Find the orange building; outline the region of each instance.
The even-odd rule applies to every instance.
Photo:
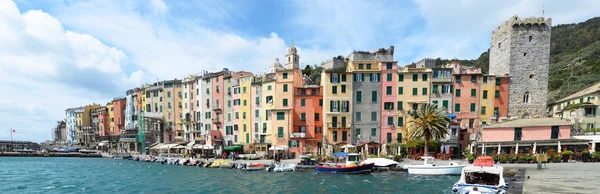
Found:
[[[305,86],[295,87],[294,92],[295,98],[293,112],[293,128],[290,134],[290,151],[298,154],[302,154],[306,152],[314,153],[318,151],[319,144],[321,146],[323,121],[322,120],[322,112],[323,108],[322,103],[323,97],[321,87],[316,85],[307,85]]]
[[[113,114],[114,129],[110,135],[118,135],[122,134],[122,133],[125,128],[125,117],[126,99],[124,98],[114,98],[112,102],[112,106],[110,111],[114,113]]]
[[[494,106],[493,110],[495,116],[496,114],[498,119],[504,117],[508,118],[507,113],[508,115],[508,109],[509,81],[509,77],[505,77],[497,76],[495,81],[494,102]]]
[[[480,68],[472,68],[463,66],[458,62],[453,62],[446,66],[453,68],[454,84],[454,93],[453,100],[454,106],[452,107],[453,113],[457,115],[457,121],[460,125],[461,134],[462,140],[460,143],[464,147],[468,145],[472,135],[476,135],[478,131],[480,115],[480,99],[482,76],[483,75]]]

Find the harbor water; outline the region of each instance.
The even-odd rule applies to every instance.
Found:
[[[262,171],[251,172],[229,169],[213,169],[185,166],[164,165],[157,163],[153,163],[97,158],[61,158],[39,157],[1,157],[0,162],[0,193],[318,193],[451,193],[451,187],[458,180],[459,176],[419,176],[409,175],[405,172],[377,173],[359,175],[327,174],[317,173],[313,170],[307,170],[284,173],[273,173]]]

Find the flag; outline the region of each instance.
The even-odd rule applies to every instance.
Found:
[[[15,133],[17,131],[13,129],[12,128],[12,133]]]

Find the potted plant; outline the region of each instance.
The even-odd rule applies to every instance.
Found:
[[[555,163],[559,163],[561,162],[561,158],[562,158],[560,154],[554,154],[552,157],[552,162]]]
[[[466,156],[467,159],[470,164],[472,164],[474,162],[475,158],[473,154],[468,153]]]
[[[585,150],[581,153],[582,155],[582,162],[589,162],[590,158],[590,154],[589,150]]]
[[[562,157],[562,162],[568,162],[570,158],[573,153],[571,151],[567,150],[566,150],[561,153]]]
[[[496,155],[494,156],[492,156],[492,158],[494,162],[495,163],[499,161],[498,156]]]
[[[510,155],[508,159],[508,162],[511,163],[511,164],[516,162],[516,156],[514,155]]]
[[[400,162],[401,158],[401,156],[399,155],[394,155],[393,158],[394,161],[399,162]]]
[[[525,163],[526,161],[526,159],[524,155],[520,155],[519,157],[518,155],[518,162],[516,163]]]
[[[505,155],[503,155],[499,157],[499,162],[502,163],[506,163],[507,161],[507,156]]]
[[[533,159],[530,155],[526,155],[525,158],[525,162],[527,163],[531,163]]]

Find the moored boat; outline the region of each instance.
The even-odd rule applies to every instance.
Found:
[[[274,164],[268,168],[267,167],[266,171],[275,172],[282,172],[295,171],[296,165],[297,164],[284,164],[278,163],[280,164]]]
[[[264,169],[265,165],[260,163],[244,163],[242,166],[241,170],[248,171],[255,171]]]
[[[335,164],[333,165],[321,164],[317,164],[315,168],[315,170],[319,172],[332,173],[368,173],[373,171],[373,167],[375,166],[375,163],[365,163],[359,164],[359,160],[360,156],[359,154],[352,153],[354,154],[344,154],[346,161],[344,165],[339,165]]]
[[[463,194],[479,192],[480,193],[490,193],[503,194],[507,192],[508,186],[505,181],[503,177],[503,167],[501,166],[495,165],[491,157],[479,157],[475,160],[474,165],[463,168],[459,181],[453,186],[452,191]]]
[[[424,164],[420,165],[405,165],[403,168],[408,170],[409,175],[410,174],[429,175],[457,175],[461,174],[462,169],[466,166],[464,165],[456,164],[452,162],[448,165],[436,165],[435,163],[435,159],[432,157],[422,157],[423,160],[424,158]]]

